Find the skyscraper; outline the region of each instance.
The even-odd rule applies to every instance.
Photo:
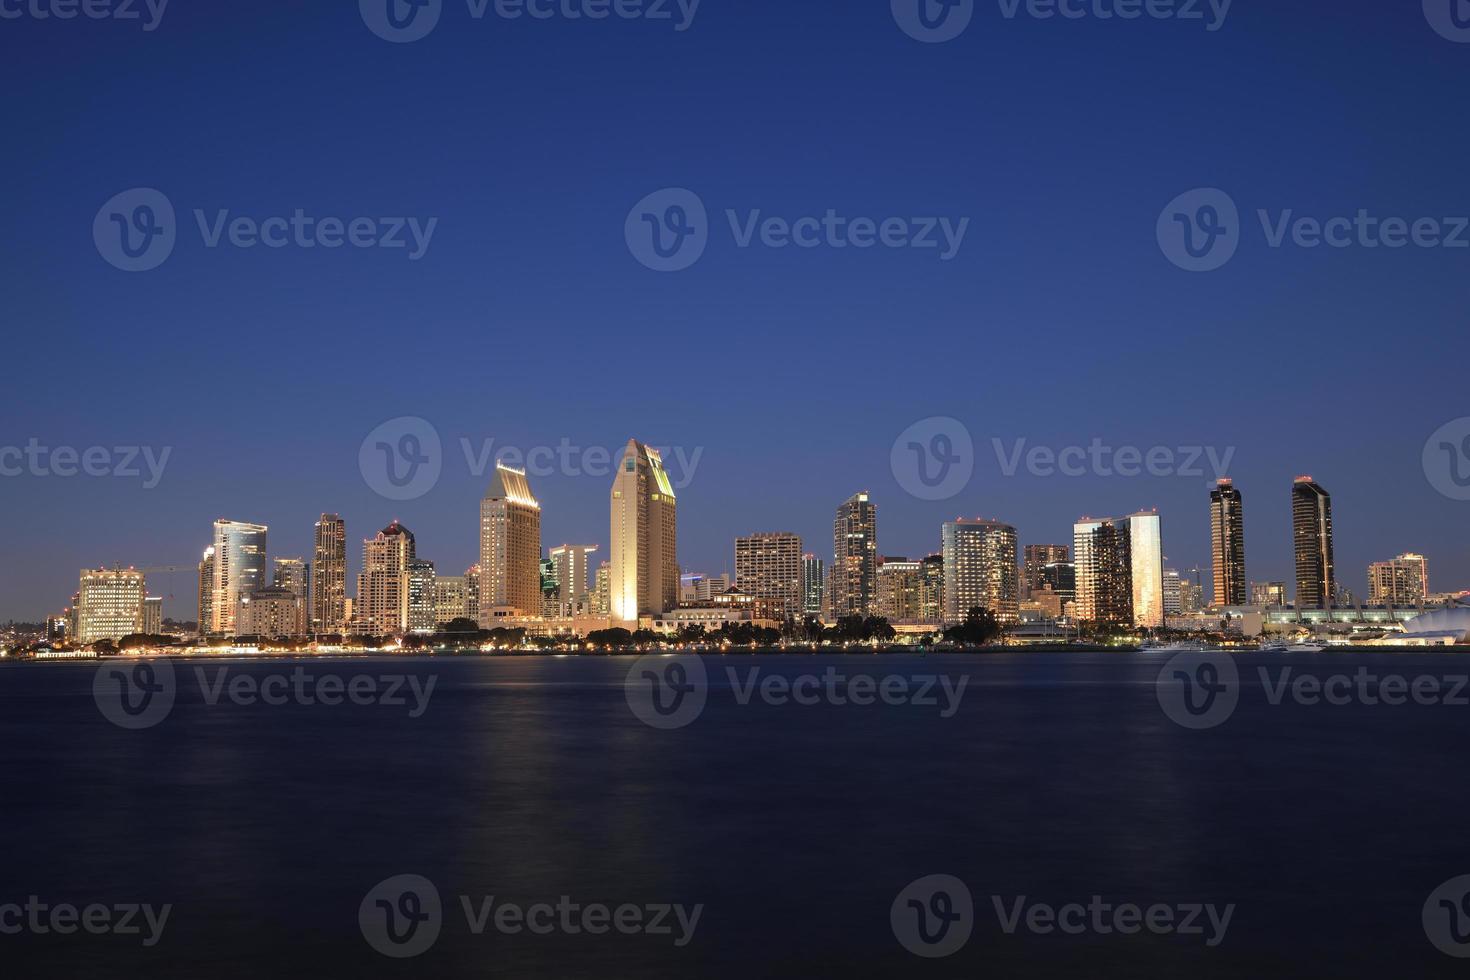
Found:
[[[1210,493],[1212,554],[1213,560],[1213,603],[1217,606],[1241,606],[1247,602],[1247,584],[1245,568],[1242,495],[1229,478],[1219,480],[1217,486]]]
[[[240,598],[267,586],[267,526],[221,519],[215,522],[212,591],[212,624],[209,631],[218,635],[233,635],[236,630],[235,620]]]
[[[436,575],[434,562],[416,557],[407,562],[409,596],[408,621],[407,629],[417,632],[432,632],[438,624],[436,606]]]
[[[790,532],[754,533],[735,539],[736,588],[759,600],[767,600],[777,616],[784,619],[800,617],[804,608],[803,587],[802,541],[799,536]]]
[[[1329,608],[1334,593],[1335,579],[1330,495],[1308,475],[1295,479],[1292,488],[1292,513],[1296,579],[1296,609]]]
[[[436,627],[457,619],[474,618],[469,615],[469,596],[465,576],[435,576],[435,613]]]
[[[680,574],[677,562],[677,515],[675,494],[658,452],[634,440],[628,442],[611,490],[609,616],[620,623],[636,623],[640,616],[659,616],[678,607]]]
[[[286,590],[297,596],[300,600],[298,607],[302,621],[291,624],[285,635],[301,635],[308,632],[309,615],[308,610],[311,599],[310,578],[310,566],[299,558],[274,558],[273,588]]]
[[[877,544],[876,539],[876,508],[866,491],[852,495],[837,509],[834,524],[834,560],[831,573],[831,612],[834,617],[853,615],[868,616],[876,609]]]
[[[877,575],[877,614],[891,621],[916,621],[921,619],[922,593],[922,563],[904,558],[885,558],[879,565]]]
[[[1160,518],[1155,512],[1138,512],[1125,518],[1080,520],[1074,527],[1074,541],[1077,619],[1089,621],[1152,628],[1164,625],[1164,577]]]
[[[409,565],[416,557],[414,537],[410,531],[395,521],[372,538],[364,540],[362,572],[358,576],[357,596],[353,604],[352,632],[362,635],[379,636],[404,633],[409,627]]]
[[[497,463],[494,475],[480,505],[480,560],[479,603],[482,625],[495,615],[540,616],[543,609],[540,572],[541,550],[541,510],[529,487],[525,472]]]
[[[589,580],[590,556],[598,550],[596,545],[563,545],[550,550],[549,554],[556,571],[556,577],[562,610],[567,616],[587,612],[591,607]]]
[[[1163,572],[1163,608],[1166,616],[1177,615],[1183,611],[1182,603],[1181,576],[1178,570],[1173,568],[1165,568]]]
[[[141,632],[143,625],[143,610],[146,593],[144,573],[130,569],[83,569],[80,574],[80,585],[75,609],[77,622],[76,639],[79,644],[89,644],[104,640],[116,641],[125,636]]]
[[[942,622],[945,614],[944,607],[944,564],[942,552],[929,555],[921,560],[921,582],[920,619],[925,622],[937,624]]]
[[[1251,605],[1266,607],[1283,607],[1287,605],[1288,597],[1286,583],[1282,582],[1257,582],[1251,584]]]
[[[158,635],[162,633],[163,627],[163,597],[146,597],[143,604],[141,632],[150,635]]]
[[[813,554],[804,554],[802,560],[802,573],[803,615],[817,617],[822,616],[825,584],[825,562]]]
[[[1041,584],[1043,569],[1049,564],[1069,561],[1069,546],[1061,544],[1033,544],[1024,546],[1022,597],[1029,598],[1032,590],[1038,588]]]
[[[312,581],[311,626],[313,631],[319,633],[343,633],[346,628],[346,576],[347,572],[345,523],[339,515],[323,513],[316,523]]]
[[[213,614],[214,549],[212,545],[205,549],[202,559],[198,567],[199,594],[198,601],[198,631],[202,636],[212,632],[214,619]]]
[[[988,609],[1001,623],[1016,623],[1019,618],[1018,592],[1017,537],[1015,528],[997,521],[961,519],[943,523],[941,532],[944,579],[944,622],[961,623],[974,606]]]
[[[1416,607],[1423,604],[1428,593],[1427,578],[1427,562],[1424,556],[1416,553],[1404,553],[1391,560],[1371,563],[1368,570],[1369,584],[1369,605],[1378,606],[1386,605]]]

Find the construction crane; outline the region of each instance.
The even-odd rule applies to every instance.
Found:
[[[197,572],[199,566],[197,562],[181,562],[179,563],[150,566],[138,566],[116,563],[112,566],[114,570],[129,570],[142,573],[146,576],[153,574],[165,574],[170,575],[169,592],[166,598],[170,600],[176,599],[172,589],[173,583],[172,574],[183,571]]]

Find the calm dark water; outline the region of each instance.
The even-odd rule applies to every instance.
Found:
[[[622,686],[632,659],[455,659],[229,662],[231,674],[260,678],[304,663],[311,674],[436,676],[436,688],[421,718],[397,707],[207,704],[186,661],[172,714],[153,728],[129,732],[106,721],[91,696],[95,665],[25,665],[0,670],[0,767],[4,788],[0,902],[171,903],[174,911],[156,948],[124,936],[0,936],[5,975],[32,977],[812,977],[816,976],[1051,977],[1463,976],[1468,966],[1433,949],[1421,924],[1421,907],[1438,884],[1470,871],[1469,707],[1270,704],[1254,678],[1258,664],[1320,675],[1355,670],[1441,676],[1470,673],[1470,657],[1434,654],[1238,657],[1247,680],[1234,716],[1214,730],[1187,731],[1164,716],[1154,690],[1163,655],[711,657],[709,705],[688,728],[663,732],[631,713]],[[667,936],[472,935],[458,906],[460,894],[514,902],[703,903],[694,941],[678,949]],[[1062,904],[1097,895],[1114,902],[1236,904],[1224,942],[1207,949],[1200,937],[1005,934],[989,896]],[[953,718],[921,706],[739,705],[723,668],[793,677],[833,667],[845,675],[944,674],[970,683]],[[969,944],[947,959],[921,960],[900,947],[889,924],[890,903],[911,880],[937,872],[962,878],[975,896],[976,918]],[[372,950],[358,928],[358,905],[378,881],[407,872],[431,879],[446,903],[443,933],[417,959],[391,960]]]

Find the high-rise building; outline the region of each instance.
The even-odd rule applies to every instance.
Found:
[[[1332,520],[1330,495],[1308,475],[1295,479],[1292,488],[1292,511],[1296,580],[1296,609],[1329,608],[1335,593]]]
[[[798,535],[790,532],[769,532],[737,537],[735,541],[735,560],[736,588],[758,600],[765,600],[776,617],[782,619],[799,618],[804,607],[803,590],[802,540]]]
[[[588,611],[590,604],[589,576],[590,566],[590,556],[597,551],[597,545],[572,545],[568,544],[551,549],[549,555],[555,570],[555,578],[558,588],[563,612],[568,615],[574,615]]]
[[[1286,582],[1257,582],[1251,583],[1251,595],[1250,604],[1254,606],[1271,607],[1285,607],[1288,603],[1288,596]]]
[[[1229,478],[1218,480],[1217,487],[1210,492],[1212,554],[1213,564],[1213,603],[1217,606],[1240,606],[1247,602],[1247,581],[1245,575],[1245,563],[1242,495]]]
[[[847,499],[837,510],[834,525],[834,559],[831,578],[831,612],[834,617],[853,615],[868,616],[876,609],[877,565],[876,508],[867,492],[860,492]]]
[[[480,566],[476,564],[468,568],[464,574],[466,598],[466,617],[479,623],[480,617],[479,587],[480,579]]]
[[[198,618],[197,629],[202,636],[212,632],[214,619],[213,612],[214,548],[211,544],[204,552],[198,568],[199,593],[198,600]]]
[[[922,563],[904,558],[883,558],[877,570],[877,615],[892,621],[916,621],[921,619],[922,597]]]
[[[1041,585],[1042,570],[1049,564],[1069,561],[1069,546],[1060,544],[1032,544],[1024,546],[1023,557],[1022,596],[1029,599],[1031,591]]]
[[[299,610],[302,618],[300,622],[292,625],[288,635],[303,635],[309,632],[309,611],[312,598],[310,583],[310,565],[300,558],[275,558],[273,562],[273,587],[288,590],[300,598]]]
[[[611,569],[610,562],[604,561],[599,564],[595,575],[594,586],[591,598],[591,611],[594,616],[611,616]]]
[[[1173,568],[1165,568],[1163,572],[1163,608],[1166,616],[1179,615],[1182,611],[1182,578],[1180,572]]]
[[[316,633],[336,634],[345,632],[348,617],[345,609],[347,568],[345,523],[339,515],[323,513],[316,523],[312,581],[311,628]]]
[[[1199,577],[1199,570],[1193,568],[1194,578],[1181,574],[1180,587],[1180,598],[1181,612],[1186,615],[1203,611],[1205,607],[1205,598],[1204,589]]]
[[[409,565],[416,557],[415,542],[412,533],[395,521],[372,538],[364,540],[362,570],[358,577],[357,595],[353,604],[352,632],[362,635],[379,636],[405,633],[409,627]]]
[[[212,595],[212,622],[209,632],[225,636],[234,635],[236,631],[235,617],[241,597],[267,587],[267,526],[221,519],[214,523],[214,543]]]
[[[161,635],[163,628],[163,597],[147,597],[144,601],[142,612],[142,621],[141,632],[150,635]]]
[[[1368,570],[1369,586],[1369,604],[1375,606],[1398,606],[1417,607],[1423,605],[1429,593],[1427,579],[1427,561],[1423,555],[1412,553],[1404,553],[1391,560],[1371,563]]]
[[[561,603],[557,564],[549,557],[540,559],[538,564],[540,597],[540,608],[538,614],[544,618],[554,618],[559,615]]]
[[[435,576],[435,600],[434,609],[436,628],[453,620],[473,618],[469,614],[469,599],[466,576]]]
[[[482,627],[493,616],[540,616],[542,609],[542,594],[540,576],[541,546],[541,509],[530,488],[525,472],[497,463],[495,473],[480,505],[480,562],[479,603]]]
[[[944,597],[944,562],[942,553],[930,554],[921,560],[920,585],[920,620],[927,623],[940,624],[945,616]]]
[[[1149,628],[1162,627],[1164,620],[1164,585],[1160,518],[1155,512],[1139,512],[1124,518],[1094,520],[1085,518],[1074,525],[1074,549],[1076,572],[1076,615],[1081,620]]]
[[[80,575],[80,585],[75,605],[77,622],[76,641],[82,645],[106,640],[114,641],[142,631],[144,601],[147,596],[144,573],[130,569],[83,569]]]
[[[416,632],[432,632],[438,624],[436,606],[436,571],[433,561],[415,557],[407,565],[409,595],[408,630]]]
[[[814,554],[804,554],[802,560],[802,587],[803,603],[802,612],[804,616],[821,617],[823,608],[823,598],[825,586],[825,562]]]
[[[299,635],[303,632],[306,620],[306,599],[296,590],[285,587],[268,587],[240,597],[236,615],[236,634],[243,636],[255,636],[267,638],[285,637]]]
[[[611,489],[610,612],[611,619],[623,623],[636,623],[641,616],[659,616],[676,608],[679,602],[680,578],[677,557],[677,508],[675,494],[658,452],[635,440],[629,440]]]
[[[688,606],[709,606],[716,596],[722,595],[732,590],[731,577],[725,573],[714,575],[703,573],[685,573],[680,576],[680,604]]]
[[[1058,594],[1064,604],[1074,601],[1076,596],[1076,566],[1070,561],[1048,563],[1042,570],[1039,589]]]
[[[961,623],[974,606],[988,609],[1001,623],[1013,623],[1019,620],[1017,537],[1015,527],[997,521],[960,519],[942,524],[942,557],[944,576],[944,622]]]

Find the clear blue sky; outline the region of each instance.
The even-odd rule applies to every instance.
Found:
[[[883,554],[915,555],[938,549],[940,521],[961,514],[1004,518],[1029,542],[1067,541],[1075,518],[1158,506],[1172,564],[1208,561],[1206,479],[1003,476],[989,442],[1236,447],[1231,473],[1246,496],[1248,577],[1290,579],[1289,484],[1310,472],[1334,494],[1340,577],[1361,593],[1368,561],[1415,549],[1430,555],[1432,588],[1470,587],[1469,506],[1436,493],[1419,461],[1430,432],[1469,411],[1462,362],[1470,250],[1268,248],[1254,210],[1439,218],[1470,213],[1465,174],[1470,47],[1435,35],[1417,3],[1310,5],[1238,0],[1216,33],[1195,22],[1007,19],[994,1],[978,3],[970,29],[950,43],[920,44],[898,30],[887,1],[704,0],[687,32],[663,22],[472,19],[463,0],[447,0],[438,29],[416,44],[389,44],[368,32],[355,3],[176,3],[153,32],[113,21],[0,20],[5,209],[0,306],[7,365],[0,444],[173,447],[161,485],[111,478],[1,477],[0,618],[36,619],[65,605],[83,565],[196,561],[218,516],[269,523],[273,555],[309,555],[312,523],[324,509],[345,515],[354,567],[363,537],[397,517],[416,533],[421,554],[456,572],[474,560],[480,479],[468,472],[458,441],[619,447],[629,438],[704,450],[680,504],[680,560],[687,570],[726,570],[737,533],[790,528],[830,560],[832,509],[858,488],[874,492]],[[737,248],[724,209],[795,218],[807,215],[969,217],[963,249],[948,263],[929,250]],[[418,262],[396,249],[205,248],[192,209],[247,215],[438,217],[431,248]],[[888,466],[892,440],[914,421],[941,414],[963,420],[980,449],[974,480],[955,499],[927,503],[903,493]],[[358,472],[358,445],[379,422],[405,414],[431,419],[445,440],[444,476],[429,495],[399,504],[377,497]],[[1198,186],[1226,189],[1246,220],[1239,254],[1215,273],[1185,273],[1163,258],[1154,225],[1169,199]],[[681,273],[653,273],[633,259],[622,232],[635,201],[666,186],[693,189],[710,209],[712,239],[701,261]],[[92,220],[107,199],[134,186],[163,190],[180,214],[179,244],[159,269],[129,275],[105,263],[92,243]],[[533,482],[544,505],[543,543],[606,543],[609,479],[557,475]],[[150,585],[175,595],[167,614],[192,619],[194,582],[185,573]]]

